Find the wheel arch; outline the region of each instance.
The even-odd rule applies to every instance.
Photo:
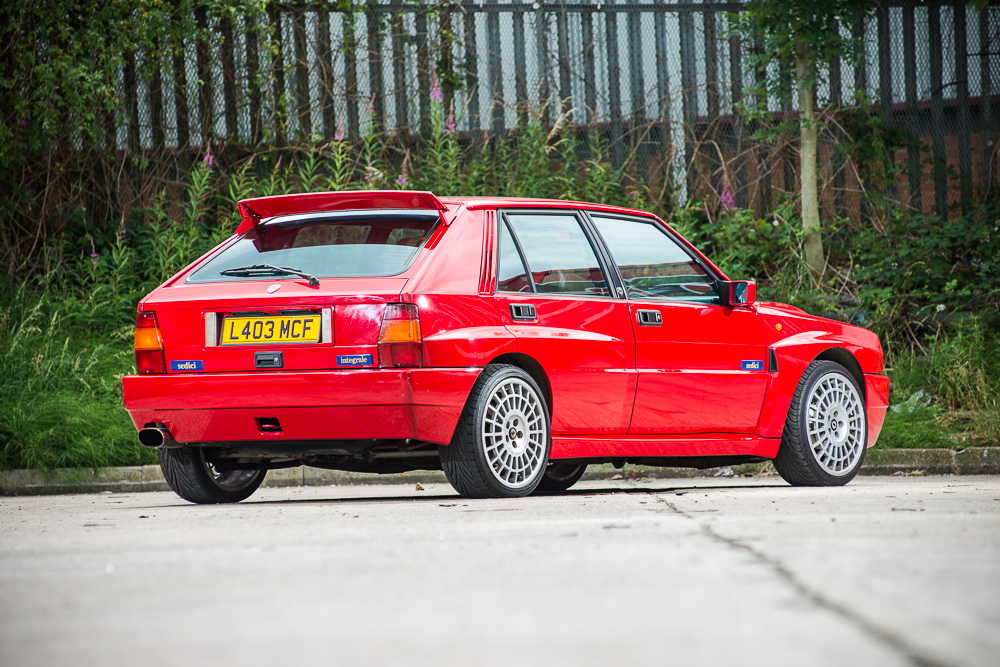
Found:
[[[776,355],[778,374],[772,380],[756,430],[757,434],[766,437],[781,437],[792,396],[807,367],[814,361],[832,361],[844,367],[859,386],[863,400],[867,401],[867,391],[863,364],[858,358],[855,351],[864,351],[845,340],[815,337],[802,334],[782,341],[771,348]]]
[[[866,384],[863,370],[856,357],[844,348],[832,347],[823,351],[815,357],[814,361],[831,361],[839,364],[844,367],[849,371],[856,382],[862,394],[862,399],[866,399]]]
[[[550,416],[554,410],[552,392],[551,386],[544,370],[540,363],[532,357],[522,353],[512,352],[497,356],[491,360],[488,365],[501,364],[507,364],[519,367],[530,375],[542,391]]]

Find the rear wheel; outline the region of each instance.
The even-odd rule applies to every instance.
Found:
[[[537,488],[546,469],[550,447],[549,417],[547,407],[537,384],[526,372],[516,366],[499,364],[487,367],[477,380],[470,395],[450,445],[439,447],[442,467],[449,482],[463,496],[473,498],[526,496]]]
[[[254,493],[262,482],[266,474],[266,470],[233,470],[221,472],[215,466],[208,454],[207,448],[199,447],[158,449],[159,462],[166,482],[180,497],[193,503],[204,504],[234,503],[244,500]]]
[[[543,493],[558,493],[566,491],[574,485],[581,479],[587,468],[586,464],[575,465],[571,464],[549,463],[536,492]]]
[[[806,369],[795,392],[786,420],[779,451],[774,463],[776,469],[785,480],[794,486],[827,486],[844,485],[855,477],[864,460],[867,444],[868,424],[864,401],[857,382],[846,368],[832,361],[814,361]]]

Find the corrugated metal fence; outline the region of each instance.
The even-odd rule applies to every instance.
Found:
[[[746,45],[729,33],[740,3],[639,1],[582,2],[504,1],[416,3],[392,1],[341,2],[298,2],[270,5],[265,19],[224,20],[201,9],[196,15],[205,39],[193,38],[163,51],[174,55],[155,61],[143,53],[129,55],[121,72],[123,108],[109,123],[109,141],[121,150],[155,152],[180,148],[294,143],[360,136],[372,130],[426,132],[433,103],[453,110],[459,131],[503,133],[533,115],[548,123],[564,112],[575,125],[597,124],[608,134],[618,160],[630,151],[649,178],[668,173],[691,191],[732,189],[739,204],[769,205],[772,188],[792,189],[787,164],[761,155],[738,111],[743,91],[756,75],[745,66]],[[943,212],[950,203],[944,169],[957,170],[961,201],[969,202],[973,186],[993,180],[999,113],[996,92],[1000,85],[1000,6],[968,11],[964,2],[902,1],[884,3],[873,19],[841,28],[866,40],[869,55],[864,65],[851,69],[834,60],[819,100],[831,110],[852,104],[858,89],[889,118],[890,124],[918,138],[897,156],[905,175],[894,194],[911,207]],[[851,189],[849,172],[835,163],[827,169],[833,189]],[[794,112],[793,102],[774,99],[768,105],[776,112]],[[437,85],[443,102],[431,99]]]

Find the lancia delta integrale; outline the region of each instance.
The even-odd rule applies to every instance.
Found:
[[[569,489],[591,463],[705,467],[769,460],[792,485],[842,485],[855,476],[884,422],[889,384],[877,335],[855,326],[810,315],[793,306],[755,301],[755,283],[731,279],[660,219],[644,211],[576,202],[507,198],[438,197],[426,191],[304,193],[239,201],[242,220],[234,235],[141,300],[134,343],[137,373],[123,379],[124,403],[144,446],[156,448],[166,481],[181,497],[196,503],[236,502],[251,496],[270,469],[303,465],[376,474],[440,468],[458,492],[466,497],[508,497]]]

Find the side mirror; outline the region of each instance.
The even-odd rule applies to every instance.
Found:
[[[753,304],[756,299],[756,282],[742,280],[740,281],[721,281],[720,283],[723,305],[734,307],[735,306],[748,306]]]

